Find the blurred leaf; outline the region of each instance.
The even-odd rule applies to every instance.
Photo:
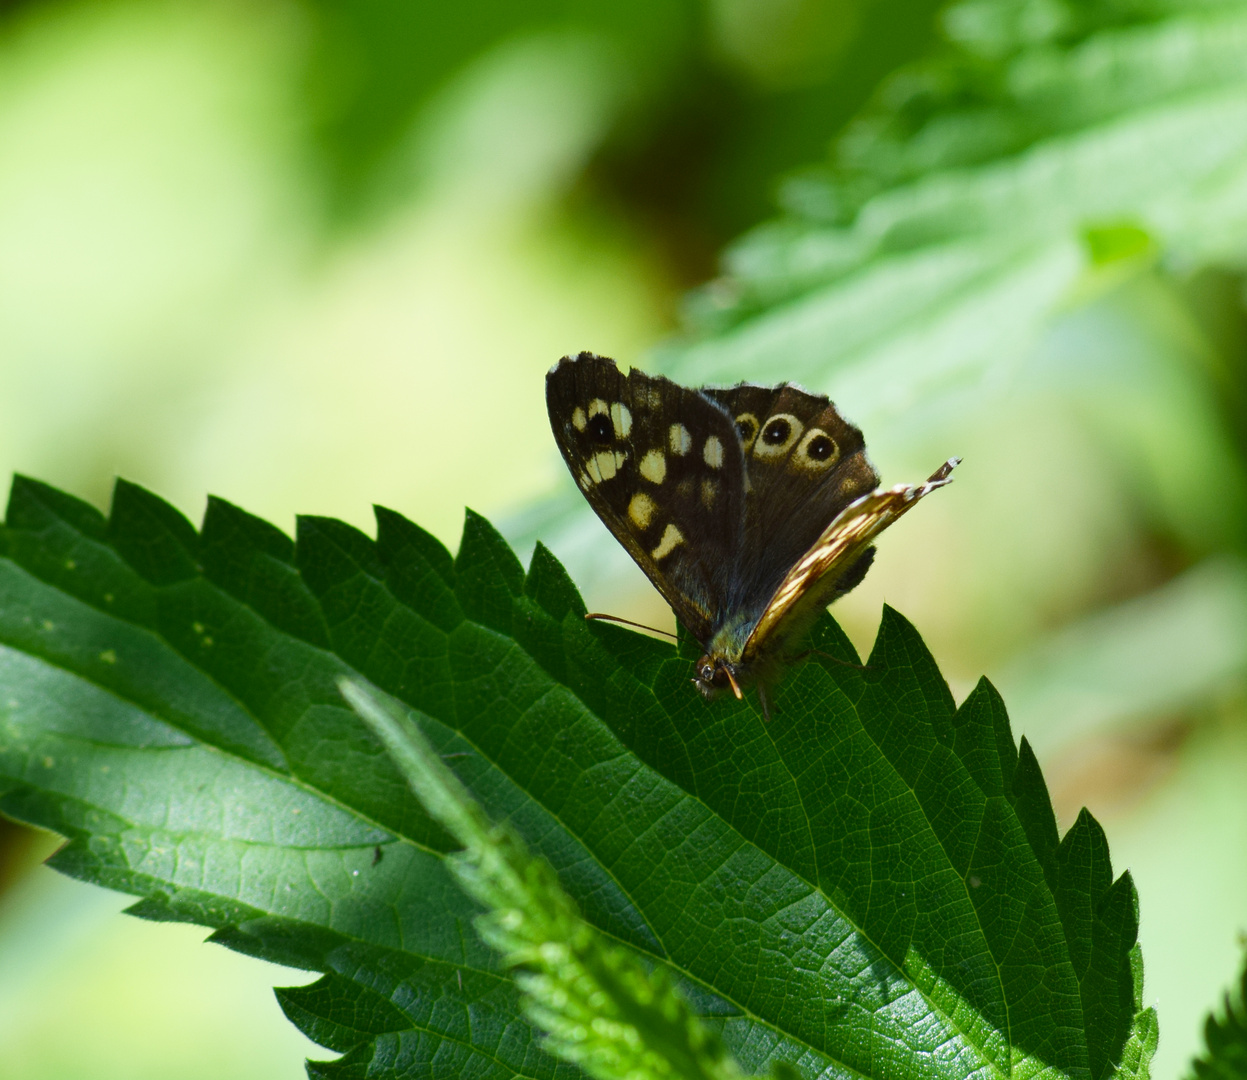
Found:
[[[526,571],[484,520],[470,513],[457,557],[398,515],[379,509],[377,542],[331,519],[303,519],[297,542],[223,502],[212,501],[201,532],[141,488],[119,483],[110,519],[48,487],[20,479],[13,485],[0,562],[0,809],[71,838],[54,863],[69,874],[140,896],[135,915],[214,926],[213,940],[276,962],[326,973],[316,985],[280,993],[292,1021],[344,1059],[311,1067],[313,1076],[570,1075],[540,1049],[500,960],[468,928],[481,910],[457,888],[445,861],[453,843],[410,794],[391,761],[337,695],[336,679],[362,677],[404,703],[492,819],[505,821],[546,860],[594,930],[665,971],[746,1070],[788,1061],[804,1076],[984,1075],[1145,1076],[1156,1038],[1154,1014],[1143,1010],[1136,899],[1129,873],[1113,881],[1104,833],[1085,811],[1062,841],[1030,746],[1015,748],[1001,699],[984,680],[958,709],[915,629],[889,609],[866,667],[830,618],[813,635],[821,654],[799,665],[778,693],[776,719],[765,725],[750,702],[705,702],[688,687],[690,652],[582,619],[583,604],[560,566],[541,548]]]
[[[1033,403],[1038,390],[1076,414],[1122,485],[1143,531],[1195,559],[1238,543],[1247,517],[1247,482],[1223,404],[1233,397],[1197,327],[1153,271],[1188,275],[1202,267],[1247,268],[1247,5],[1241,1],[1182,3],[1165,0],[976,0],[952,5],[944,15],[945,42],[924,60],[893,73],[867,109],[836,142],[828,162],[786,181],[781,216],[744,236],[725,255],[722,274],[689,299],[686,333],[642,362],[690,385],[792,380],[833,397],[862,428],[880,463],[911,462],[918,452],[963,453],[960,437]],[[576,574],[624,581],[623,559],[603,547],[598,527],[569,481],[547,507],[534,510],[508,533],[525,548],[540,535]],[[1206,698],[1215,684],[1190,684],[1189,702]]]
[[[1099,266],[1145,257],[1153,253],[1154,247],[1151,238],[1145,230],[1134,224],[1124,223],[1087,228],[1085,235],[1086,244],[1092,261]]]
[[[945,22],[968,39],[892,76],[869,111],[840,139],[830,168],[794,178],[785,191],[786,216],[747,235],[727,252],[724,277],[703,289],[690,307],[690,339],[660,353],[663,369],[687,381],[727,381],[747,377],[795,377],[839,397],[851,389],[855,415],[888,416],[890,402],[919,398],[933,384],[945,391],[1015,362],[1073,288],[1108,253],[1154,245],[1163,258],[1188,268],[1219,260],[1243,265],[1247,249],[1247,70],[1240,61],[1247,38],[1247,5],[1237,3],[1180,8],[1113,6],[1082,35],[1047,34],[1040,40],[1001,40],[984,52],[966,27],[970,5],[951,8]],[[960,336],[959,360],[951,371],[942,360],[941,331],[979,327]],[[977,19],[1018,9],[1066,11],[1062,5],[998,3],[973,7]]]
[[[1206,1048],[1205,1053],[1193,1061],[1188,1076],[1198,1080],[1240,1080],[1247,1075],[1247,966],[1244,966],[1238,985],[1232,992],[1225,995],[1222,1013],[1208,1016],[1204,1029]]]
[[[644,2],[621,5],[592,0],[539,0],[522,5],[491,0],[465,5],[411,4],[388,0],[350,0],[332,3],[306,0],[313,35],[304,85],[316,143],[326,167],[330,202],[341,215],[355,215],[376,199],[378,180],[421,109],[456,71],[497,44],[522,35],[552,31],[584,31],[600,38],[621,66],[631,67],[635,90],[648,95],[680,54],[692,29],[692,5]]]
[[[1238,559],[1209,560],[1150,592],[1068,626],[1024,654],[1000,675],[1000,684],[1009,697],[1014,723],[1021,729],[1033,733],[1041,756],[1074,739],[1126,721],[1171,715],[1213,688],[1228,687],[1247,672],[1247,567]]]

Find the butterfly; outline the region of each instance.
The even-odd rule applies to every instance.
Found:
[[[743,686],[756,684],[764,716],[770,717],[768,692],[791,661],[791,652],[827,605],[861,583],[874,557],[873,539],[927,494],[948,483],[958,458],[951,458],[923,483],[878,490],[879,478],[867,457],[862,432],[843,418],[829,399],[787,384],[770,387],[744,383],[728,388],[691,388],[633,369],[625,376],[611,359],[584,352],[563,358],[547,375],[547,408],[554,437],[570,471],[595,512],[641,568],[705,651],[694,667],[694,684],[709,698],[728,688],[740,699]]]

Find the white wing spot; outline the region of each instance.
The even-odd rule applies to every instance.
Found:
[[[706,439],[703,450],[703,459],[710,468],[719,469],[723,462],[723,446],[718,437],[713,435]]]
[[[602,399],[598,398],[591,401],[588,410],[588,417],[591,418],[596,415],[601,414],[605,414],[609,415],[609,405]]]
[[[584,410],[578,406],[574,410],[572,416],[572,423],[575,429],[579,432],[584,432],[587,425],[587,418]]]
[[[665,528],[659,543],[651,552],[651,557],[657,561],[662,559],[668,555],[678,546],[685,541],[683,535],[676,526],[669,524]]]
[[[616,439],[622,439],[627,438],[630,432],[632,421],[630,410],[622,402],[616,402],[610,406],[610,415]]]
[[[647,480],[657,485],[662,484],[665,478],[666,470],[665,456],[661,450],[650,450],[644,456],[640,464],[640,473]]]
[[[682,456],[688,453],[692,446],[692,439],[688,431],[681,423],[671,424],[669,431],[669,441],[671,450],[674,454]]]
[[[631,498],[628,509],[628,516],[639,530],[645,530],[649,525],[657,506],[650,497],[643,493],[637,493]]]

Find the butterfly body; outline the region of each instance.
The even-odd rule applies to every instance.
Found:
[[[625,375],[607,358],[583,352],[560,361],[547,377],[547,406],[554,435],[570,471],[597,514],[643,570],[706,652],[694,667],[694,681],[707,697],[729,687],[739,698],[742,685],[757,683],[766,710],[765,687],[778,680],[793,648],[827,604],[859,583],[873,559],[872,538],[923,495],[946,482],[955,461],[949,462],[924,485],[877,491],[878,476],[867,458],[861,432],[841,416],[829,400],[789,385],[694,389],[634,370]]]

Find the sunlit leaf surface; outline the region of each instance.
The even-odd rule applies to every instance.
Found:
[[[958,709],[915,629],[889,609],[866,666],[829,619],[814,632],[817,649],[780,688],[774,721],[764,724],[751,702],[705,702],[688,686],[690,651],[582,620],[583,605],[560,566],[541,548],[526,571],[486,521],[470,513],[457,557],[402,517],[379,510],[377,541],[331,519],[303,519],[296,544],[262,521],[214,500],[199,533],[170,507],[133,485],[118,485],[110,519],[53,489],[19,479],[12,490],[0,562],[0,810],[71,838],[54,862],[64,872],[139,896],[136,915],[205,924],[229,947],[325,975],[311,987],[280,993],[289,1017],[343,1059],[313,1069],[322,1076],[568,1076],[521,1017],[517,989],[471,927],[478,910],[458,889],[443,863],[450,844],[403,785],[389,759],[338,696],[337,677],[358,674],[416,710],[423,730],[494,819],[505,819],[547,860],[593,926],[668,970],[746,1070],[791,1061],[805,1077],[1144,1074],[1156,1039],[1154,1014],[1142,1010],[1135,892],[1128,873],[1113,880],[1104,833],[1086,812],[1061,841],[1033,753],[1014,745],[1001,698],[983,681]]]

